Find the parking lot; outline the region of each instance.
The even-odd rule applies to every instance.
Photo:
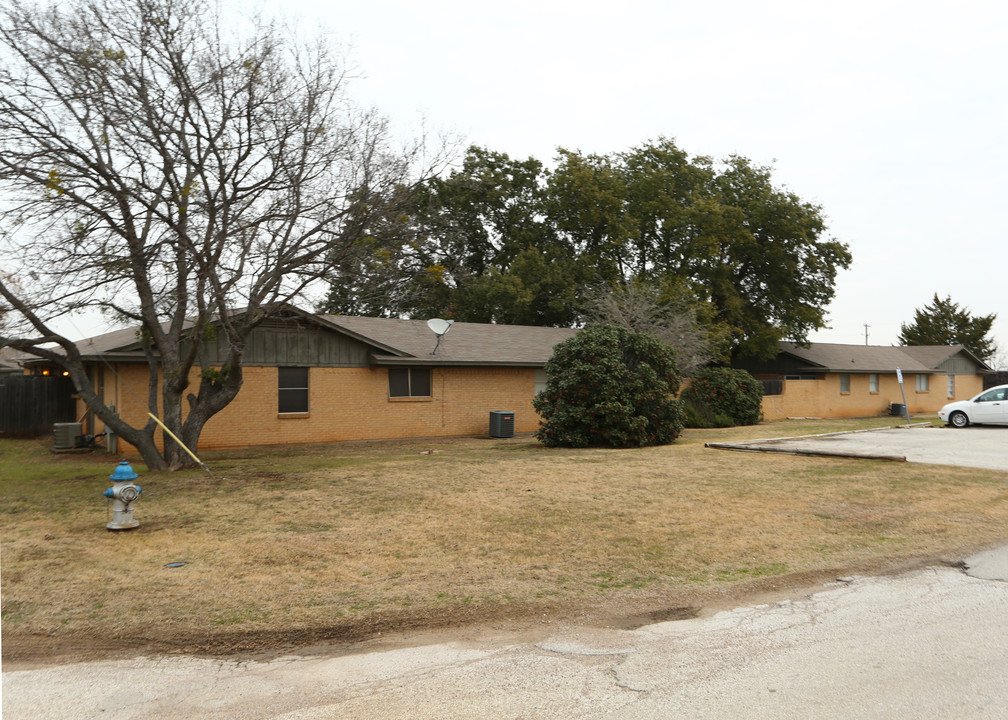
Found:
[[[1008,426],[970,426],[961,430],[943,426],[915,425],[910,427],[901,427],[846,433],[730,443],[708,443],[708,446],[720,449],[866,458],[983,468],[1008,471]]]

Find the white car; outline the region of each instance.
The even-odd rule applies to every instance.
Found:
[[[962,428],[970,424],[1008,424],[1008,385],[1000,385],[984,391],[970,400],[954,402],[944,406],[938,413],[940,419],[955,428]]]

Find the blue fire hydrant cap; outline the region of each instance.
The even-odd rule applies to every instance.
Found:
[[[110,477],[111,480],[120,482],[133,480],[139,477],[138,476],[126,460],[122,460]]]

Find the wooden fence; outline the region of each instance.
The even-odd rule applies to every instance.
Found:
[[[984,384],[983,386],[985,390],[1003,384],[1008,384],[1008,371],[999,371],[986,374],[984,377]]]
[[[0,437],[32,437],[51,434],[54,423],[75,421],[74,387],[69,379],[62,377],[6,374],[0,374]]]

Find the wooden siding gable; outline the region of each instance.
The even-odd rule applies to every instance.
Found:
[[[373,348],[358,340],[310,321],[298,318],[278,319],[266,321],[251,332],[247,343],[243,361],[244,366],[303,366],[326,367],[365,367],[370,365],[370,353]],[[226,357],[226,347],[222,338],[208,339],[204,346],[204,362],[213,365],[222,364]]]
[[[959,353],[948,358],[937,366],[938,369],[943,370],[948,374],[961,375],[982,374],[985,370],[968,355],[963,353]]]

